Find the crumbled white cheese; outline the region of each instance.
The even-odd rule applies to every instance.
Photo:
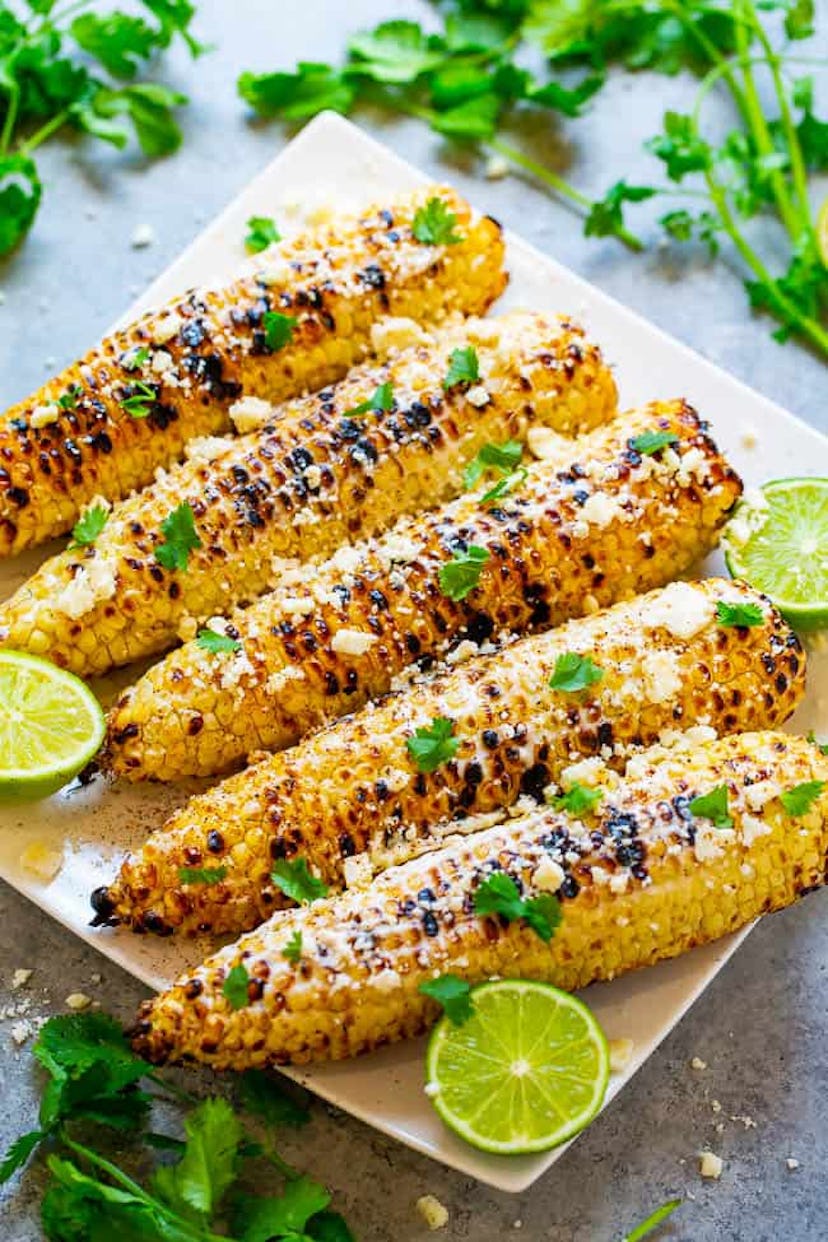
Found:
[[[631,1058],[634,1046],[633,1040],[629,1038],[620,1038],[609,1041],[610,1069],[611,1073],[617,1073],[626,1068]]]
[[[424,1085],[424,1092],[429,1098],[433,1098],[439,1095],[440,1091],[440,1086],[438,1082],[430,1081]]]
[[[176,336],[183,326],[184,321],[181,316],[174,312],[168,312],[158,321],[153,330],[153,334],[154,340],[160,344],[164,344]]]
[[[756,487],[745,490],[741,501],[726,528],[723,539],[724,544],[740,547],[747,543],[753,535],[763,528],[769,516],[769,503],[763,492]]]
[[[272,405],[263,399],[252,396],[244,396],[230,406],[229,413],[230,418],[239,434],[244,434],[256,430],[265,424],[272,416],[274,411]]]
[[[433,1195],[427,1194],[419,1198],[416,1202],[416,1208],[430,1230],[435,1231],[445,1227],[449,1219],[449,1213],[443,1204]]]
[[[312,597],[296,597],[291,596],[280,599],[280,609],[288,616],[298,615],[299,616],[307,616],[312,614],[315,608],[315,604]]]
[[[694,481],[702,482],[706,477],[708,470],[707,458],[701,449],[695,447],[690,449],[681,457],[681,466],[675,477],[680,486],[687,486]]]
[[[745,791],[745,800],[752,811],[761,811],[765,805],[779,796],[781,789],[778,783],[772,780],[765,780],[748,787]]]
[[[567,791],[577,784],[594,788],[599,786],[607,779],[607,767],[603,760],[596,756],[583,759],[564,768],[560,775],[560,782],[564,790]]]
[[[646,602],[644,609],[644,624],[650,628],[663,628],[678,638],[689,639],[711,622],[715,614],[715,602],[698,588],[686,582],[675,582],[666,587],[654,597]]]
[[[501,179],[507,176],[510,170],[509,162],[502,156],[495,154],[488,158],[485,167],[485,175],[488,180],[496,180]]]
[[[609,882],[610,891],[617,894],[622,894],[626,892],[629,886],[629,873],[626,871],[621,871],[612,875]]]
[[[92,1002],[90,997],[84,993],[80,992],[75,992],[69,994],[65,999],[65,1003],[68,1008],[74,1011],[81,1011],[89,1007]]]
[[[409,318],[388,316],[372,324],[370,331],[371,348],[381,359],[396,351],[416,345],[428,345],[431,340],[428,333],[417,323]]]
[[[696,860],[703,863],[721,857],[724,845],[731,843],[735,840],[736,834],[732,829],[719,828],[699,817],[697,821],[696,830],[693,848]]]
[[[397,971],[389,968],[380,970],[374,977],[373,980],[374,987],[381,992],[389,992],[397,990],[401,987],[402,982],[401,977]]]
[[[151,225],[146,222],[137,226],[133,231],[130,240],[130,244],[133,248],[138,249],[149,247],[157,240],[155,231]]]
[[[718,1099],[713,1099],[711,1102],[711,1109],[714,1114],[718,1114],[722,1112],[722,1106]]]
[[[693,1070],[700,1071],[706,1070],[707,1064],[703,1059],[697,1056],[693,1056],[690,1062],[690,1066]]]
[[[316,489],[320,487],[322,480],[322,472],[320,466],[312,464],[303,471],[303,476],[309,488]]]
[[[654,703],[665,703],[676,697],[681,688],[682,682],[679,670],[679,659],[675,652],[667,650],[661,651],[655,650],[644,655],[642,662],[642,674],[647,698]]]
[[[10,1037],[15,1046],[19,1047],[23,1045],[35,1031],[35,1027],[30,1019],[24,1019],[14,1023],[10,1029]]]
[[[184,448],[186,459],[208,463],[213,461],[230,446],[228,441],[220,437],[212,436],[204,436],[188,441]]]
[[[581,509],[581,519],[588,524],[602,528],[623,517],[623,511],[619,498],[602,492],[594,492],[586,501]]]
[[[19,859],[21,867],[44,883],[51,881],[61,870],[63,863],[63,852],[49,846],[43,842],[34,841],[29,843],[21,853]]]
[[[788,1170],[793,1171],[800,1168],[800,1164],[799,1160],[793,1157],[787,1157],[785,1163]]]
[[[559,890],[565,879],[565,873],[562,867],[547,855],[540,860],[532,874],[532,881],[535,887],[544,892],[554,893]]]
[[[701,1176],[705,1178],[718,1180],[721,1176],[723,1168],[723,1161],[719,1156],[710,1151],[705,1151],[700,1154],[699,1163],[699,1171]]]
[[[344,654],[357,657],[364,655],[377,641],[377,636],[360,631],[342,628],[334,636],[331,643],[331,649],[338,654]]]
[[[530,452],[539,460],[547,459],[557,456],[565,445],[571,443],[566,437],[546,426],[532,426],[527,433],[527,442]]]
[[[12,978],[11,987],[15,990],[25,986],[33,975],[33,969],[19,968],[14,971]]]
[[[476,384],[468,389],[465,395],[468,402],[477,408],[481,408],[490,402],[490,396],[486,388],[481,384]]]
[[[117,573],[115,565],[102,556],[94,556],[85,562],[72,579],[60,592],[55,601],[56,610],[62,612],[71,619],[78,619],[92,610],[96,604],[106,601],[115,595],[117,587]]]
[[[343,863],[343,875],[346,888],[366,888],[373,880],[373,870],[370,857],[366,852],[346,858]]]
[[[30,418],[30,426],[34,429],[39,429],[57,422],[60,415],[60,408],[57,403],[51,402],[37,405],[32,411]]]
[[[392,563],[405,564],[411,563],[420,555],[421,547],[415,540],[404,535],[392,532],[383,539],[381,545],[381,551]]]
[[[151,360],[151,368],[154,373],[161,375],[173,369],[175,365],[173,358],[167,350],[158,350],[153,353]]]

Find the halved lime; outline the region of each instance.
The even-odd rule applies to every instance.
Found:
[[[811,630],[828,626],[828,478],[787,478],[766,483],[758,492],[748,495],[739,503],[725,531],[722,543],[729,572],[767,594],[796,629]]]
[[[33,800],[47,797],[75,776],[96,753],[104,737],[105,725],[103,712],[96,698],[81,680],[44,659],[12,650],[0,650],[0,800]]]
[[[522,1154],[546,1150],[576,1135],[594,1117],[603,1102],[609,1074],[609,1053],[606,1039],[593,1015],[582,1002],[550,985],[534,981],[502,980],[472,988],[473,1014],[462,1026],[455,1025],[444,1015],[431,1034],[426,1061],[428,1080],[427,1093],[442,1119],[453,1131],[478,1149],[501,1154]]]

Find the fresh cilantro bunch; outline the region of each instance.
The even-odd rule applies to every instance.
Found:
[[[30,230],[42,198],[42,186],[33,154],[39,146],[65,125],[122,148],[127,144],[130,125],[144,153],[153,158],[169,154],[181,144],[181,134],[172,111],[187,101],[185,96],[159,84],[140,80],[139,73],[150,59],[180,35],[195,57],[205,50],[189,31],[196,7],[188,0],[141,0],[142,14],[125,13],[116,8],[102,13],[88,0],[62,6],[55,0],[0,0],[0,256],[11,252]]]
[[[239,1242],[268,1242],[272,1239],[288,1239],[292,1242],[355,1242],[343,1218],[329,1209],[330,1196],[325,1187],[286,1164],[274,1146],[269,1132],[284,1126],[302,1126],[309,1116],[264,1073],[250,1072],[240,1079],[241,1104],[258,1118],[264,1139],[249,1136],[235,1106],[220,1096],[199,1101],[160,1078],[150,1066],[132,1052],[117,1022],[105,1015],[92,1013],[52,1018],[43,1027],[33,1051],[48,1077],[42,1096],[38,1128],[17,1139],[0,1167],[0,1182],[6,1181],[42,1146],[49,1176],[41,1210],[43,1230],[50,1242],[109,1242],[115,1236],[127,1242],[218,1242],[231,1237]],[[143,1157],[150,1149],[171,1152],[174,1159],[157,1163],[149,1179],[139,1182],[100,1151],[101,1126],[118,1134],[120,1145],[128,1138],[143,1141]],[[183,1139],[145,1129],[153,1102],[173,1097],[191,1105],[183,1121]],[[260,1186],[263,1160],[277,1169],[284,1186],[279,1194],[251,1193],[251,1185]]]
[[[351,37],[343,65],[303,62],[290,72],[241,75],[239,93],[261,115],[301,122],[326,107],[348,114],[363,101],[422,119],[445,138],[508,158],[583,212],[587,236],[617,236],[634,250],[641,245],[626,228],[626,207],[656,198],[665,202],[658,224],[673,242],[704,244],[714,256],[723,244],[744,264],[749,303],[778,320],[777,340],[795,333],[828,355],[828,238],[820,238],[809,197],[811,173],[828,171],[828,122],[816,113],[813,68],[825,62],[805,55],[798,45],[814,34],[814,0],[436,0],[440,28],[431,34],[416,22],[393,20]],[[573,119],[599,94],[611,67],[672,75],[686,70],[700,79],[695,104],[687,113],[669,111],[647,147],[665,174],[650,184],[632,185],[620,169],[604,197],[595,202],[501,137],[519,112],[551,110]],[[757,216],[777,217],[788,253],[781,263],[766,259],[750,223]],[[708,133],[704,106],[712,93],[729,94],[737,123],[722,137]],[[535,67],[539,53],[545,70],[539,76]]]

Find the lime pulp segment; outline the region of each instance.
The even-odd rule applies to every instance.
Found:
[[[480,985],[471,992],[474,1014],[460,1027],[443,1017],[431,1035],[427,1060],[431,1101],[446,1124],[470,1144],[487,1151],[511,1155],[546,1150],[577,1134],[594,1116],[603,1102],[610,1069],[607,1042],[595,1018],[579,1000],[547,984],[528,981],[505,980]]]

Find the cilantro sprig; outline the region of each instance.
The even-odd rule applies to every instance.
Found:
[[[552,797],[549,804],[555,809],[566,811],[574,815],[579,815],[592,812],[604,798],[604,790],[589,787],[576,782],[564,794]]]
[[[28,0],[28,16],[8,3],[0,3],[0,255],[8,254],[24,240],[34,221],[44,192],[34,154],[56,132],[67,128],[122,149],[128,142],[130,128],[145,155],[153,159],[175,151],[183,138],[173,113],[188,100],[184,95],[156,82],[141,80],[145,70],[179,36],[195,57],[206,50],[190,32],[196,6],[188,0],[142,0],[129,15],[116,8],[101,11],[91,0],[79,0],[69,5],[55,5],[52,0]]]
[[[418,991],[438,1002],[449,1019],[454,1025],[461,1026],[471,1017],[474,1011],[470,985],[464,980],[453,974],[449,973],[437,978],[420,983]]]
[[[160,527],[164,540],[155,547],[154,555],[159,564],[171,571],[181,571],[186,570],[191,551],[202,547],[202,542],[196,531],[193,511],[189,503],[185,501],[178,506],[161,522]]]
[[[443,389],[448,390],[462,384],[475,384],[480,380],[479,361],[477,353],[473,346],[453,350],[450,356],[448,369],[443,381]]]
[[[364,401],[343,412],[342,418],[350,418],[359,417],[369,412],[388,412],[393,409],[394,400],[392,383],[387,381],[377,387],[372,395]]]
[[[281,349],[291,341],[295,326],[298,321],[296,317],[272,311],[266,311],[262,319],[266,347],[271,352],[276,352]]]
[[[328,887],[324,882],[310,873],[305,859],[301,857],[293,860],[281,859],[276,861],[271,873],[271,880],[285,895],[298,904],[310,903],[327,895]]]
[[[475,545],[470,545],[463,551],[457,550],[451,559],[440,568],[438,578],[441,591],[448,598],[454,601],[461,601],[474,589],[478,586],[483,568],[490,558],[488,549]]]
[[[308,1112],[278,1086],[274,1078],[252,1070],[239,1079],[239,1100],[258,1128],[254,1134],[237,1105],[220,1095],[200,1100],[160,1076],[153,1067],[132,1052],[117,1022],[101,1012],[52,1018],[43,1026],[32,1051],[46,1074],[37,1127],[13,1142],[0,1166],[0,1183],[25,1166],[41,1146],[48,1144],[45,1162],[46,1187],[40,1212],[44,1233],[53,1242],[70,1239],[116,1237],[145,1242],[219,1242],[229,1213],[234,1237],[250,1242],[260,1239],[315,1239],[319,1242],[355,1242],[344,1219],[330,1208],[330,1195],[323,1185],[288,1164],[275,1145],[274,1134],[285,1127],[302,1127],[308,1120]],[[115,1163],[110,1153],[114,1136],[119,1150],[131,1141],[145,1162],[158,1150],[173,1153],[141,1183]],[[179,1137],[146,1129],[153,1100],[185,1109]],[[281,1190],[268,1185],[267,1164],[282,1180]]]
[[[196,645],[212,654],[236,653],[242,650],[242,644],[239,640],[206,627],[198,631],[196,638]]]
[[[741,604],[732,604],[719,600],[716,605],[716,614],[718,624],[726,628],[750,628],[762,625],[765,621],[765,616],[762,609],[759,605],[751,603]]]
[[[120,403],[122,409],[134,419],[142,419],[148,417],[158,399],[157,389],[144,381],[138,381],[132,385],[128,396],[122,399]]]
[[[454,721],[444,717],[435,717],[430,726],[421,726],[416,729],[414,736],[408,739],[406,743],[407,750],[420,772],[431,773],[454,757],[459,746],[459,741],[454,735]]]
[[[716,828],[723,829],[733,828],[733,821],[729,811],[728,786],[724,784],[715,788],[706,794],[697,796],[689,802],[688,808],[693,816],[708,819]]]
[[[179,870],[179,881],[183,884],[197,884],[210,886],[220,882],[227,876],[227,868],[223,866],[204,868],[181,866]]]
[[[248,252],[252,254],[259,253],[281,240],[281,236],[272,217],[252,216],[247,220],[247,233],[245,237],[245,246]]]
[[[495,872],[478,886],[474,894],[474,911],[480,915],[499,915],[509,922],[522,920],[545,942],[550,941],[561,920],[561,909],[559,899],[550,893],[542,893],[537,898],[523,899],[514,880],[503,872]]]
[[[674,433],[666,431],[649,431],[640,434],[632,438],[629,442],[631,448],[643,456],[651,456],[659,452],[664,448],[678,443],[679,437]]]
[[[596,665],[590,656],[582,656],[573,652],[565,652],[558,656],[548,685],[552,689],[567,693],[575,693],[583,691],[602,680],[605,672]]]
[[[817,196],[811,192],[811,175],[828,170],[828,121],[819,114],[813,77],[801,70],[799,43],[812,37],[815,21],[813,0],[734,0],[718,3],[683,0],[570,0],[565,5],[543,0],[459,0],[437,6],[441,23],[435,31],[408,20],[391,20],[351,36],[342,63],[299,62],[291,71],[241,75],[238,85],[241,96],[258,114],[294,123],[330,107],[346,115],[365,104],[421,119],[442,137],[476,155],[504,160],[558,196],[582,216],[587,236],[617,238],[633,251],[644,246],[628,229],[624,213],[641,205],[661,205],[656,226],[671,243],[706,247],[713,257],[721,250],[741,264],[750,306],[775,318],[779,341],[794,333],[828,355],[828,268],[816,225]],[[698,78],[697,94],[686,111],[668,110],[646,147],[653,160],[654,175],[633,184],[619,164],[604,195],[594,200],[510,140],[525,114],[541,119],[551,111],[570,119],[600,105],[600,94],[612,66],[673,76],[682,70]],[[707,124],[706,109],[711,96],[724,96],[735,120],[723,135]],[[785,238],[784,247],[750,225],[759,214],[776,217]],[[446,239],[425,226],[422,239],[429,244]]]
[[[812,780],[800,784],[787,791],[780,794],[780,801],[787,814],[794,818],[799,818],[805,815],[820,796],[826,787],[826,781]]]
[[[67,547],[71,549],[93,545],[102,532],[108,520],[108,511],[102,504],[96,504],[85,510],[73,528],[72,533],[72,539]]]
[[[501,477],[510,475],[519,467],[522,459],[523,447],[519,442],[509,440],[500,445],[492,443],[485,444],[470,463],[465,468],[463,474],[464,488],[470,489],[476,486],[486,473],[491,472]]]

